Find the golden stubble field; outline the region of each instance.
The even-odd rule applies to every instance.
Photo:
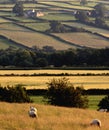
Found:
[[[13,86],[17,84],[21,84],[28,89],[34,88],[37,89],[45,89],[47,88],[47,84],[46,83],[50,81],[54,78],[61,78],[64,76],[0,76],[0,82],[1,86],[6,86],[8,85]],[[85,89],[94,88],[109,88],[109,76],[67,76],[65,77],[70,79],[69,80],[74,86],[75,87],[79,86],[80,87],[84,87]],[[59,74],[63,73],[74,74],[98,74],[109,73],[109,70],[1,70],[0,73],[0,75],[12,74],[16,74],[20,75],[25,74],[31,75],[32,74],[40,74],[44,73],[53,74]]]
[[[109,128],[109,113],[104,113],[93,110],[84,109],[70,108],[61,107],[46,105],[32,104],[23,103],[25,104],[11,103],[0,102],[0,130],[99,130],[99,128],[93,126],[93,127],[89,125],[92,119],[93,119],[97,118],[101,120],[102,126],[100,130],[108,130]],[[34,119],[29,117],[28,114],[28,112],[30,105],[32,105],[38,109],[38,119]]]

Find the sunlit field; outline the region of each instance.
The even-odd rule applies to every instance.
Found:
[[[27,74],[29,75],[34,74],[43,74],[41,73],[55,74],[67,73],[70,74],[89,74],[87,73],[94,74],[98,74],[109,73],[109,70],[56,70],[46,69],[44,70],[40,69],[38,70],[0,70],[0,75],[11,74],[20,74],[18,75]]]
[[[51,81],[54,78],[62,78],[63,76],[22,76],[20,75],[27,74],[29,75],[34,74],[40,74],[44,73],[53,74],[59,74],[63,73],[74,74],[91,74],[100,74],[109,73],[109,71],[103,70],[105,71],[99,70],[68,70],[1,70],[0,73],[0,75],[13,74],[17,74],[20,76],[0,76],[0,84],[3,86],[11,85],[10,86],[14,85],[21,84],[28,89],[34,88],[37,89],[41,88],[46,89],[47,87],[47,82]],[[84,87],[85,89],[94,88],[109,88],[109,76],[64,76],[64,77],[68,78],[70,82],[75,86],[73,87]]]
[[[32,104],[28,103],[22,104],[15,103],[9,104],[11,103],[0,102],[0,130],[100,130],[100,128],[92,126],[89,125],[92,120],[93,119],[97,118],[101,120],[102,125],[101,130],[108,130],[109,128],[109,114],[107,113],[97,112],[99,111],[93,110],[83,109],[69,108],[53,106],[46,105]],[[34,119],[29,117],[28,115],[28,111],[31,105],[37,108],[38,110],[38,119]]]

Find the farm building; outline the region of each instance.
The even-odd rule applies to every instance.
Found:
[[[35,9],[31,10],[27,10],[24,12],[24,16],[27,17],[33,18],[38,17],[44,16],[44,13],[40,11],[34,10]]]

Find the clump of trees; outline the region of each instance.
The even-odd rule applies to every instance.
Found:
[[[79,87],[75,88],[74,87],[69,81],[69,79],[65,78],[61,78],[59,79],[53,79],[49,82],[47,83],[48,87],[47,92],[45,97],[47,100],[49,104],[61,106],[72,107],[83,108],[87,108],[88,106],[88,101],[87,97],[82,94],[83,90],[84,89]]]
[[[17,1],[12,10],[13,14],[14,13],[18,16],[23,16],[24,14],[24,7],[22,2],[20,0],[18,3]]]
[[[77,11],[76,15],[75,13],[75,17],[78,21],[82,22],[86,22],[84,23],[89,22],[89,18],[86,11]]]
[[[56,21],[50,21],[50,25],[49,23],[50,29],[46,30],[46,32],[51,33],[62,33],[70,31],[67,27],[64,27],[66,26],[60,23],[62,22]]]
[[[13,87],[7,86],[8,87],[4,87],[0,86],[0,101],[4,101],[12,103],[15,102],[15,103],[19,103],[32,102],[32,101],[27,93],[26,89],[23,87],[21,86],[23,85],[17,85]]]
[[[72,32],[81,32],[85,31],[85,29],[76,27],[70,27],[61,23],[62,22],[56,21],[50,21],[50,25],[49,23],[50,29],[46,30],[47,33],[59,33]]]
[[[75,16],[75,17],[78,21],[89,25],[98,27],[106,29],[109,29],[109,27],[106,23],[106,18],[108,17],[108,13],[107,9],[105,5],[101,3],[99,3],[95,5],[93,10],[91,11],[82,11],[80,10],[76,11]],[[79,2],[83,5],[87,4],[87,0],[82,0]],[[90,16],[91,17],[95,18],[95,20],[90,20]]]

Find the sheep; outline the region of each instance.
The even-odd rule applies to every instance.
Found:
[[[98,109],[99,112],[107,112],[109,110],[105,109]]]
[[[29,115],[29,116],[34,118],[34,117],[38,118],[37,109],[34,107],[30,106]]]
[[[99,119],[96,119],[92,120],[93,121],[89,124],[92,125],[96,126],[101,127],[101,121]]]

